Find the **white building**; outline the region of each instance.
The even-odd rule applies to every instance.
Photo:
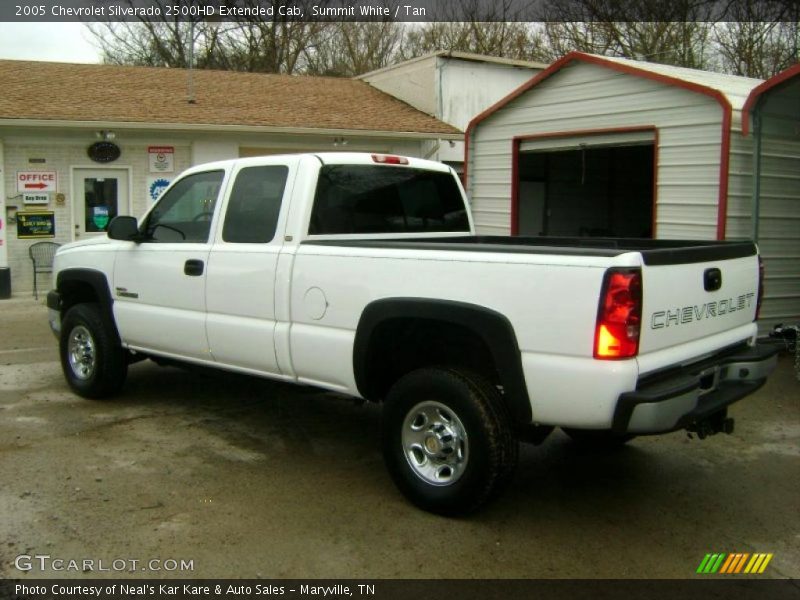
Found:
[[[760,80],[574,52],[567,55],[477,117],[468,125],[465,187],[470,195],[477,227],[483,233],[533,235],[643,237],[682,239],[726,239],[754,237],[754,137],[743,135],[743,107]],[[800,249],[796,243],[800,213],[797,144],[800,128],[783,129],[792,142],[782,142],[786,152],[783,162],[774,161],[774,179],[792,183],[780,189],[786,201],[771,204],[770,223],[795,231],[776,243],[764,244],[767,272],[774,268],[790,279],[793,290],[779,289],[772,274],[766,285],[767,296],[762,313],[765,326],[781,320],[800,320]],[[794,104],[795,124],[799,106]]]
[[[364,74],[358,77],[375,87],[404,101],[414,107],[463,131],[474,117],[546,68],[547,64],[452,51],[440,51]],[[426,153],[429,158],[447,163],[461,171],[464,157],[463,141],[441,139],[429,144]]]
[[[102,65],[79,65],[0,60],[0,279],[10,280],[14,294],[31,293],[33,278],[28,249],[35,242],[46,240],[61,243],[102,235],[108,220],[117,214],[141,215],[164,185],[188,166],[213,160],[282,152],[348,150],[421,156],[434,140],[462,140],[462,132],[359,80],[195,70],[191,75],[186,70]]]

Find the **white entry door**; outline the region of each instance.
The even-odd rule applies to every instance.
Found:
[[[128,173],[127,169],[102,169],[80,168],[73,171],[73,197],[74,239],[80,239],[104,234],[111,219],[118,214],[129,214]]]

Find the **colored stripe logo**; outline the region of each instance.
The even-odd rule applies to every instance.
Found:
[[[708,553],[704,558],[697,569],[696,573],[701,574],[762,574],[773,557],[773,553]]]

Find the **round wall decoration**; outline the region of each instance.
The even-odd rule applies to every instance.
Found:
[[[108,141],[99,141],[89,146],[87,153],[91,160],[100,163],[109,163],[118,159],[121,154],[121,150],[115,143]]]

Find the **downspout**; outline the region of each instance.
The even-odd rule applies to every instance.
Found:
[[[444,121],[443,91],[443,82],[442,84],[444,67],[445,63],[442,57],[437,57],[435,64],[436,92],[437,96],[436,101],[437,106],[436,109],[437,113],[435,116]]]
[[[436,86],[435,90],[436,96],[436,113],[434,116],[438,119],[444,121],[444,113],[442,93],[443,89],[442,81],[443,77],[443,72],[445,63],[442,57],[437,56],[434,63],[434,74]],[[429,155],[432,156],[436,155],[436,160],[440,160],[438,153],[441,146],[441,140],[438,140]]]
[[[755,137],[753,159],[752,201],[752,229],[751,236],[754,242],[758,242],[759,236],[760,202],[762,155],[762,117],[760,107],[758,102],[752,111],[753,121],[753,125]]]

